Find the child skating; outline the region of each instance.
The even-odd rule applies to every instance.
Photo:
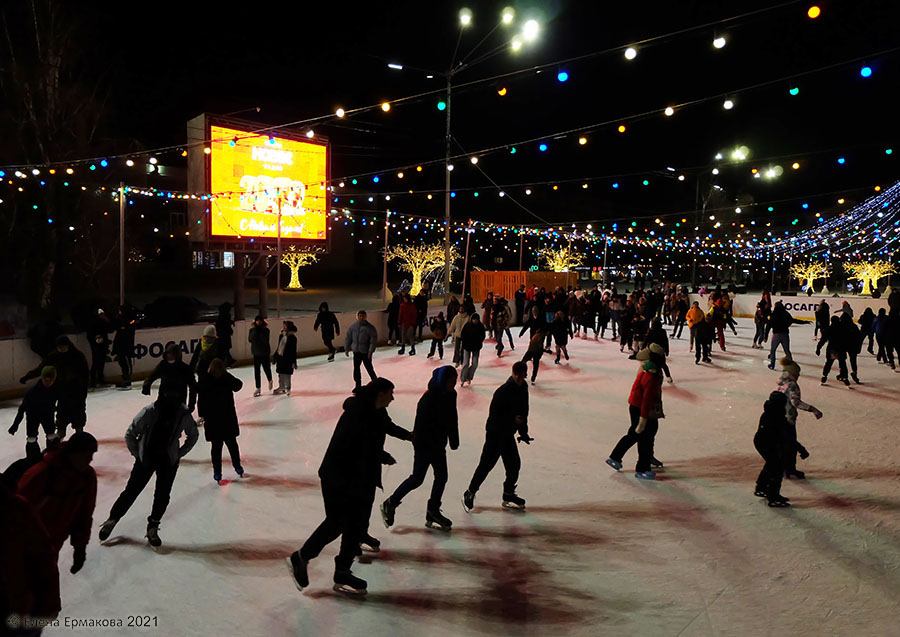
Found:
[[[802,459],[808,457],[808,452],[796,439],[796,430],[790,425],[786,415],[787,397],[783,392],[773,391],[764,405],[764,411],[760,418],[758,428],[753,440],[755,447],[765,462],[756,482],[755,496],[766,498],[770,507],[789,507],[789,498],[783,497],[780,492],[786,464],[793,455],[799,452]]]
[[[38,442],[39,429],[43,429],[46,439],[46,448],[52,448],[58,441],[54,419],[54,413],[56,408],[57,396],[55,385],[57,375],[56,368],[52,366],[46,366],[41,370],[40,379],[26,393],[20,405],[12,425],[8,430],[11,435],[15,435],[23,418],[26,422],[26,457],[37,460],[41,454]]]

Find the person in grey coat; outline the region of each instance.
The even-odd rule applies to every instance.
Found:
[[[180,459],[192,449],[199,437],[197,426],[186,406],[182,403],[178,392],[163,385],[156,401],[139,412],[125,434],[126,445],[135,461],[126,486],[113,505],[108,518],[101,526],[99,535],[101,542],[108,538],[117,522],[128,511],[155,473],[156,481],[152,507],[148,522],[146,537],[153,548],[161,546],[158,531],[160,521],[168,505]],[[184,443],[180,444],[182,434],[186,435]]]
[[[372,358],[377,346],[378,335],[375,327],[367,321],[367,314],[365,310],[359,310],[357,314],[358,321],[348,328],[345,338],[345,355],[349,357],[352,351],[354,364],[353,377],[356,391],[361,387],[361,366],[364,365],[370,379],[374,381],[377,377],[372,364]]]

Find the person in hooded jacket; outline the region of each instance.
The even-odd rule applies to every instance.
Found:
[[[841,329],[846,346],[847,355],[850,371],[850,375],[855,383],[861,384],[858,375],[858,356],[861,351],[863,341],[863,337],[859,328],[847,314],[840,317],[840,323]]]
[[[270,358],[271,354],[270,333],[266,320],[262,315],[257,315],[248,334],[248,340],[251,346],[251,354],[253,358],[255,389],[253,396],[257,397],[261,395],[261,369],[263,370],[267,379],[269,392],[273,390],[273,385]]]
[[[208,366],[212,359],[216,358],[227,359],[218,338],[217,328],[213,325],[205,326],[198,346],[194,349],[190,363],[191,371],[196,374],[198,379],[207,373]]]
[[[119,307],[115,321],[116,331],[112,346],[112,353],[116,358],[121,371],[122,379],[115,387],[122,388],[130,388],[132,383],[131,379],[133,368],[135,332],[136,319],[132,310],[123,305]]]
[[[214,481],[223,486],[221,465],[223,443],[227,448],[235,471],[240,478],[244,475],[237,438],[240,433],[233,395],[242,388],[242,381],[227,372],[224,362],[220,359],[214,359],[210,364],[208,374],[198,382],[198,415],[204,430],[205,439],[211,443],[211,457]]]
[[[772,311],[771,318],[768,324],[772,332],[772,339],[769,358],[770,362],[769,367],[770,371],[775,369],[775,357],[778,346],[781,345],[787,357],[791,358],[789,327],[794,324],[809,324],[809,321],[805,321],[793,318],[786,309],[781,301],[776,302]]]
[[[423,340],[423,331],[427,322],[428,302],[428,295],[425,289],[423,287],[412,301],[416,310],[416,325],[418,328],[418,334],[417,339],[419,343]],[[415,339],[412,344],[415,344]]]
[[[387,313],[388,339],[388,345],[400,344],[401,338],[401,330],[399,326],[399,313],[401,302],[401,296],[395,293],[385,312]]]
[[[333,361],[336,351],[332,341],[335,337],[340,335],[340,325],[334,313],[330,311],[327,302],[322,302],[319,307],[318,313],[314,325],[314,331],[318,330],[320,326],[322,330],[321,334],[323,342],[329,352],[328,361]]]
[[[86,332],[86,336],[91,349],[92,358],[90,370],[90,388],[106,385],[104,369],[109,348],[109,333],[115,330],[112,322],[102,308],[97,310],[97,315],[89,322]]]
[[[231,355],[233,328],[235,323],[231,316],[231,311],[232,307],[231,303],[226,302],[219,306],[219,313],[215,323],[216,332],[216,336],[218,340],[218,357],[222,358],[229,367],[234,365],[236,361]]]
[[[839,365],[839,373],[836,379],[849,386],[849,381],[847,377],[848,372],[846,360],[848,345],[845,332],[841,327],[840,320],[837,316],[833,316],[829,326],[822,328],[822,334],[816,349],[816,355],[820,357],[822,348],[827,344],[826,351],[826,360],[822,372],[821,384],[825,386],[829,373],[836,359]]]
[[[67,427],[70,423],[76,432],[84,429],[87,420],[86,407],[89,379],[89,371],[87,359],[71,342],[67,336],[62,335],[57,338],[56,349],[48,354],[40,365],[30,371],[19,380],[23,385],[29,380],[40,376],[44,367],[51,366],[57,370],[56,384],[58,397],[56,415],[57,439],[65,439]]]
[[[351,325],[346,331],[344,351],[347,358],[353,353],[353,377],[356,389],[361,388],[361,366],[365,367],[370,379],[374,381],[377,377],[372,364],[372,358],[377,346],[378,336],[376,328],[367,321],[367,312],[360,309],[357,313],[357,321]]]
[[[388,379],[378,378],[359,389],[343,402],[343,410],[318,471],[325,509],[325,519],[301,547],[287,558],[287,566],[297,588],[301,590],[309,585],[308,563],[320,554],[326,545],[341,536],[340,551],[335,558],[334,589],[359,594],[367,593],[367,582],[351,574],[351,567],[361,543],[370,543],[366,531],[376,488],[381,487],[381,464],[396,462],[383,449],[386,434],[406,440],[411,436],[410,432],[394,424],[387,413],[387,407],[393,400],[394,385]]]
[[[415,355],[415,347],[416,343],[415,330],[417,319],[417,310],[412,300],[408,295],[404,295],[399,309],[399,325],[401,332],[401,348],[398,352],[398,356],[406,353],[406,345],[409,344],[411,349],[409,355]]]
[[[756,482],[755,493],[756,497],[765,497],[768,501],[769,506],[776,507],[789,506],[789,499],[781,495],[780,491],[783,477],[789,458],[798,453],[804,458],[808,456],[806,449],[796,440],[795,433],[786,417],[786,409],[787,397],[783,392],[773,391],[764,405],[764,410],[760,418],[758,428],[753,440],[754,446],[765,462]]]
[[[61,610],[59,583],[58,552],[54,547],[48,532],[31,504],[4,481],[0,481],[0,509],[3,513],[3,522],[0,527],[0,617],[3,621],[2,635],[33,637],[42,633],[40,625],[56,618]],[[27,618],[32,621],[36,628],[14,629],[10,619]]]
[[[279,384],[272,394],[285,394],[290,396],[291,390],[291,378],[297,367],[297,328],[291,320],[285,320],[273,358],[278,376]]]
[[[474,378],[475,372],[478,366],[480,354],[486,335],[486,331],[477,313],[473,313],[470,318],[469,322],[462,328],[461,334],[463,358],[462,359],[462,369],[460,375],[460,386],[465,387],[467,382],[470,387]]]
[[[526,363],[520,361],[513,364],[511,375],[504,384],[495,390],[490,404],[486,427],[485,440],[480,459],[462,499],[464,508],[468,513],[473,510],[475,497],[479,489],[498,461],[502,458],[505,474],[502,492],[502,506],[506,508],[524,509],[526,501],[515,493],[521,467],[521,461],[517,447],[517,440],[529,444],[534,440],[529,434],[528,422],[529,406]],[[539,331],[534,338],[541,336]]]
[[[571,322],[562,311],[558,311],[549,327],[554,339],[556,353],[555,364],[560,364],[560,355],[564,355],[566,360],[569,361],[569,355],[567,350],[568,338],[574,338],[572,331]]]
[[[430,319],[430,328],[432,339],[430,351],[426,358],[433,358],[436,348],[439,352],[439,358],[443,360],[443,342],[447,335],[447,322],[444,316],[443,312],[439,312],[437,316]]]
[[[501,355],[504,348],[503,341],[504,333],[509,341],[510,350],[515,350],[514,344],[511,332],[509,328],[512,321],[511,311],[508,302],[504,298],[497,296],[495,302],[492,312],[493,331],[497,344],[496,348],[498,357]]]
[[[54,421],[54,414],[58,397],[55,385],[57,375],[54,367],[48,366],[42,370],[41,379],[27,391],[19,407],[11,427],[8,431],[10,435],[15,435],[24,416],[26,420],[26,457],[39,460],[41,453],[37,440],[39,429],[43,428],[46,439],[46,449],[55,446],[57,439]]]
[[[654,459],[654,448],[655,436],[658,430],[658,420],[664,417],[661,392],[662,376],[656,364],[651,360],[647,360],[642,365],[634,381],[628,401],[631,424],[627,432],[615,446],[605,463],[617,471],[621,469],[624,455],[636,442],[638,446],[638,458],[635,470],[635,477],[647,480],[654,480],[656,475],[651,466]]]
[[[159,394],[168,391],[176,393],[181,403],[186,404],[189,412],[193,412],[196,403],[197,385],[191,366],[183,362],[181,347],[174,342],[167,345],[162,359],[142,384],[142,394],[151,396],[151,386],[157,379],[161,379],[159,390]]]
[[[819,333],[823,333],[828,329],[830,322],[830,307],[824,299],[818,306],[815,312],[814,340],[816,339]]]
[[[797,440],[796,422],[799,410],[811,412],[818,419],[823,418],[823,413],[812,405],[804,402],[801,397],[801,390],[798,383],[801,369],[799,365],[789,357],[785,356],[781,360],[783,371],[778,381],[777,390],[785,394],[787,398],[786,407],[786,417],[791,427],[791,433],[793,440]],[[805,479],[805,473],[796,469],[796,452],[785,459],[784,468],[785,477],[795,477],[799,479]],[[808,457],[807,453],[802,458]]]
[[[704,321],[705,314],[699,306],[699,302],[694,301],[691,308],[687,311],[686,318],[688,324],[690,337],[690,346],[689,351],[692,351],[694,347],[696,338],[697,326]]]
[[[460,307],[458,312],[451,321],[448,335],[453,338],[454,345],[453,362],[455,367],[459,367],[462,363],[462,340],[461,336],[463,327],[469,322],[470,313],[468,306],[464,304]]]
[[[862,314],[858,321],[861,337],[860,350],[861,350],[863,341],[868,340],[867,350],[869,354],[873,354],[874,326],[875,315],[873,311],[870,307],[867,307]]]
[[[25,472],[18,482],[18,494],[26,499],[32,506],[49,534],[54,549],[57,555],[68,538],[73,548],[73,565],[69,571],[76,574],[84,565],[96,500],[97,484],[96,474],[90,463],[98,448],[97,441],[89,432],[79,432],[53,450],[44,455],[43,459]]]
[[[117,523],[130,508],[154,475],[156,479],[151,512],[148,518],[146,537],[153,548],[161,546],[158,530],[163,515],[167,508],[181,458],[188,454],[199,438],[197,426],[190,413],[182,402],[179,392],[170,386],[163,386],[156,401],[142,409],[135,417],[125,433],[126,446],[135,461],[126,485],[112,506],[108,519],[101,524],[99,535],[101,541],[107,540]],[[179,444],[182,434],[185,438],[184,444]]]
[[[395,511],[406,495],[423,484],[429,467],[433,469],[434,480],[426,509],[426,526],[449,530],[453,523],[441,514],[441,502],[448,475],[446,448],[448,444],[451,450],[459,449],[459,441],[456,384],[458,375],[455,367],[447,365],[434,370],[426,391],[418,402],[413,433],[414,460],[412,472],[381,505],[381,512],[386,527],[390,528],[394,522]]]
[[[891,342],[891,334],[889,328],[888,316],[884,308],[880,308],[877,315],[873,321],[873,329],[878,347],[876,358],[879,363],[889,364],[891,369],[895,369],[893,354],[893,346]]]

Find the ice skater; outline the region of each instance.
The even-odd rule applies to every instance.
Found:
[[[46,442],[45,449],[49,449],[57,444],[57,436],[54,421],[57,399],[57,391],[55,384],[57,375],[55,367],[45,366],[41,373],[41,378],[26,393],[19,407],[11,427],[8,431],[10,435],[15,435],[24,416],[26,423],[26,442],[25,447],[26,457],[37,461],[41,455],[40,446],[37,441],[40,429],[44,431]]]
[[[567,349],[568,339],[574,338],[570,321],[562,311],[557,311],[550,326],[550,329],[554,340],[556,353],[555,364],[560,364],[560,356],[563,355],[568,362],[569,356]]]
[[[215,325],[208,325],[203,328],[202,336],[198,345],[194,350],[189,364],[192,372],[200,379],[207,373],[210,361],[215,358],[219,358],[226,360],[223,347],[218,337],[217,329]]]
[[[130,388],[132,383],[131,377],[133,369],[135,330],[136,319],[132,310],[122,304],[118,309],[115,321],[116,331],[112,346],[112,353],[115,357],[121,372],[121,380],[115,387],[124,389]]]
[[[790,424],[786,416],[787,396],[779,391],[773,391],[764,405],[764,410],[760,418],[758,428],[753,440],[754,445],[765,463],[756,481],[755,496],[766,498],[770,507],[782,507],[789,506],[789,499],[781,495],[780,491],[786,465],[798,451],[802,459],[808,457],[808,452],[796,439],[796,431]]]
[[[462,499],[465,510],[469,512],[473,511],[475,497],[480,487],[499,459],[503,462],[505,473],[502,494],[502,506],[506,508],[524,510],[526,501],[515,493],[521,466],[521,462],[517,447],[517,441],[529,444],[533,439],[528,432],[528,415],[529,411],[528,386],[526,382],[527,365],[520,361],[513,364],[512,373],[508,380],[494,392],[490,406],[486,427],[485,441],[478,466]],[[540,330],[532,340],[540,335]]]
[[[537,330],[530,340],[524,356],[521,362],[526,365],[530,360],[532,363],[531,384],[535,386],[537,375],[539,370],[541,358],[546,351],[544,348],[544,341],[547,330],[542,328]]]
[[[772,338],[769,358],[770,362],[768,367],[771,371],[775,369],[775,357],[778,346],[781,345],[785,353],[786,357],[791,358],[789,329],[792,324],[807,324],[810,322],[793,318],[790,313],[786,310],[782,302],[779,301],[775,303],[768,326],[772,332]]]
[[[695,352],[695,364],[699,364],[701,361],[705,363],[712,363],[711,356],[711,350],[714,337],[714,330],[711,316],[707,313],[700,321],[691,327],[691,331],[694,338]]]
[[[159,395],[165,391],[177,394],[181,403],[186,404],[189,413],[193,412],[196,402],[197,385],[191,366],[183,362],[181,349],[177,343],[170,343],[165,350],[163,358],[157,365],[148,377],[143,381],[142,394],[149,396],[154,381],[160,378]]]
[[[829,325],[821,327],[821,335],[816,350],[816,355],[820,357],[822,348],[826,345],[826,360],[822,372],[821,384],[826,385],[828,376],[836,359],[839,365],[839,373],[836,379],[849,387],[850,385],[846,360],[848,344],[846,340],[846,332],[842,329],[839,317],[833,315]]]
[[[273,383],[270,359],[271,355],[270,332],[265,318],[261,315],[257,315],[248,334],[248,340],[251,346],[251,354],[253,358],[255,389],[253,396],[257,397],[261,395],[261,370],[265,373],[268,383],[268,390],[273,391]]]
[[[785,357],[780,360],[783,370],[778,382],[777,390],[785,394],[787,398],[786,407],[786,416],[791,428],[793,438],[797,439],[796,426],[798,410],[812,412],[817,419],[821,419],[823,414],[819,409],[802,401],[800,388],[798,382],[800,374],[800,366],[789,357]],[[786,458],[784,471],[785,477],[803,479],[805,478],[805,473],[796,469],[796,453],[792,453]]]
[[[512,321],[511,311],[508,302],[503,297],[496,297],[492,315],[493,331],[496,341],[496,346],[497,356],[500,357],[504,348],[503,339],[505,333],[511,350],[515,350],[514,342],[509,327]]]
[[[213,470],[213,480],[220,485],[224,485],[221,466],[223,443],[227,448],[235,471],[240,478],[244,475],[237,438],[240,433],[233,395],[242,388],[242,381],[229,373],[222,359],[214,359],[209,366],[209,373],[198,382],[198,415],[204,430],[205,439],[211,443],[211,459]]]
[[[410,345],[410,356],[415,355],[415,349],[416,341],[415,330],[418,317],[417,309],[408,295],[403,295],[399,311],[399,326],[401,334],[401,347],[397,355],[405,355],[407,343]]]
[[[25,384],[29,380],[40,376],[44,367],[53,366],[57,372],[56,386],[57,390],[57,400],[56,417],[57,439],[65,439],[67,428],[70,423],[76,432],[81,431],[85,428],[87,419],[86,410],[86,402],[89,380],[89,368],[86,358],[71,342],[67,336],[61,334],[56,341],[56,348],[48,354],[40,364],[20,379],[20,383]]]
[[[412,473],[381,505],[381,512],[385,526],[389,528],[393,525],[396,511],[405,496],[422,485],[430,466],[433,471],[434,480],[426,509],[426,527],[449,531],[453,523],[441,513],[441,500],[448,477],[446,446],[453,450],[459,449],[459,442],[456,384],[458,375],[455,367],[447,365],[434,370],[426,391],[420,399],[417,406],[413,434],[414,459]]]
[[[386,409],[393,399],[394,384],[383,378],[378,378],[356,391],[356,395],[345,399],[342,412],[318,472],[324,504],[325,518],[300,549],[287,558],[287,566],[296,587],[301,590],[309,585],[308,563],[319,555],[326,545],[341,537],[340,553],[335,557],[334,590],[365,596],[368,582],[353,575],[351,567],[357,554],[371,508],[371,497],[380,479],[384,437],[372,436],[372,430],[383,431],[389,420]]]
[[[662,376],[656,364],[649,360],[644,362],[634,381],[628,401],[631,424],[627,432],[615,446],[606,462],[609,466],[618,471],[622,468],[622,461],[625,453],[637,442],[638,448],[638,457],[634,477],[647,480],[654,480],[657,474],[650,468],[654,458],[654,448],[655,436],[658,430],[658,420],[664,417],[661,392]]]
[[[459,310],[451,321],[449,331],[449,336],[452,337],[454,348],[452,361],[455,367],[459,367],[462,363],[462,340],[461,336],[463,327],[469,322],[470,313],[470,307],[465,303],[460,306]]]
[[[349,357],[352,351],[353,357],[353,378],[357,391],[361,386],[361,366],[365,367],[370,379],[374,381],[377,377],[372,364],[372,358],[377,346],[378,335],[375,327],[367,321],[367,314],[365,310],[358,310],[357,315],[357,321],[348,328],[345,338],[344,356]]]
[[[697,326],[704,321],[705,314],[699,306],[699,302],[694,301],[691,308],[687,311],[686,318],[688,324],[690,340],[690,346],[689,351],[693,350],[695,345]]]
[[[334,313],[330,311],[327,302],[322,302],[319,307],[318,312],[313,328],[316,332],[321,326],[321,336],[324,344],[329,352],[328,361],[334,361],[336,350],[333,344],[334,337],[340,335],[340,325]]]
[[[196,424],[190,413],[180,400],[180,393],[170,387],[163,386],[156,401],[142,409],[134,419],[125,434],[126,445],[135,462],[125,488],[112,506],[108,519],[101,524],[98,537],[102,541],[108,539],[117,523],[128,511],[155,473],[156,479],[151,512],[147,522],[146,538],[151,547],[158,548],[162,543],[158,533],[160,522],[169,502],[180,459],[186,455],[197,442],[199,435]],[[184,443],[180,444],[182,433],[185,437]]]
[[[278,386],[272,393],[290,396],[291,392],[291,380],[293,373],[297,368],[297,329],[293,321],[287,320],[283,322],[283,326],[273,358],[278,376]]]
[[[431,318],[429,327],[431,332],[432,340],[430,351],[426,358],[433,358],[436,348],[438,351],[439,357],[442,361],[444,355],[443,346],[443,342],[447,334],[447,322],[444,316],[443,312],[439,312],[437,316]]]
[[[469,322],[462,328],[461,335],[463,356],[462,363],[462,369],[460,373],[460,386],[465,387],[466,385],[471,386],[479,361],[480,354],[486,335],[486,330],[477,313],[473,313],[470,318]]]
[[[755,332],[751,348],[754,349],[763,349],[763,345],[767,323],[769,319],[767,306],[763,302],[759,302],[754,316]]]

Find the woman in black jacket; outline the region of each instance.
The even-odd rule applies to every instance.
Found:
[[[386,310],[387,314],[388,336],[388,344],[392,346],[396,342],[398,345],[401,339],[399,325],[399,312],[401,301],[399,295],[395,294],[392,299]]]
[[[205,439],[211,443],[211,459],[213,467],[213,480],[223,486],[221,466],[223,444],[227,447],[236,473],[241,478],[244,474],[237,439],[239,435],[239,426],[234,401],[234,394],[242,388],[242,381],[227,372],[223,360],[216,358],[210,362],[209,373],[204,376],[199,383],[198,411],[205,434]]]
[[[563,311],[558,311],[549,327],[554,339],[556,351],[556,355],[555,364],[560,364],[560,356],[562,352],[566,360],[570,360],[567,350],[568,339],[573,337],[571,323],[567,318]]]
[[[260,396],[261,392],[261,367],[264,372],[268,381],[268,389],[272,392],[272,375],[270,361],[271,352],[270,337],[270,331],[264,318],[262,315],[257,315],[254,320],[253,326],[249,330],[248,340],[251,345],[251,353],[253,357],[255,386],[254,397]]]
[[[434,480],[426,511],[426,526],[449,531],[453,523],[440,513],[441,499],[448,477],[446,450],[449,441],[450,450],[457,450],[459,443],[456,384],[457,373],[454,367],[448,365],[435,369],[426,391],[418,402],[413,435],[413,442],[415,453],[412,474],[382,503],[381,510],[385,525],[389,528],[393,525],[395,511],[407,494],[422,485],[429,467],[433,468]]]
[[[334,313],[330,311],[327,302],[322,302],[319,308],[317,317],[314,324],[314,331],[318,331],[319,327],[321,327],[322,340],[329,352],[328,362],[334,361],[334,357],[336,350],[332,342],[336,335],[340,336],[340,325]]]
[[[283,326],[273,358],[278,376],[279,384],[272,394],[285,394],[289,396],[291,391],[291,377],[297,366],[296,360],[297,356],[297,339],[296,335],[297,329],[292,321],[283,321]]]

